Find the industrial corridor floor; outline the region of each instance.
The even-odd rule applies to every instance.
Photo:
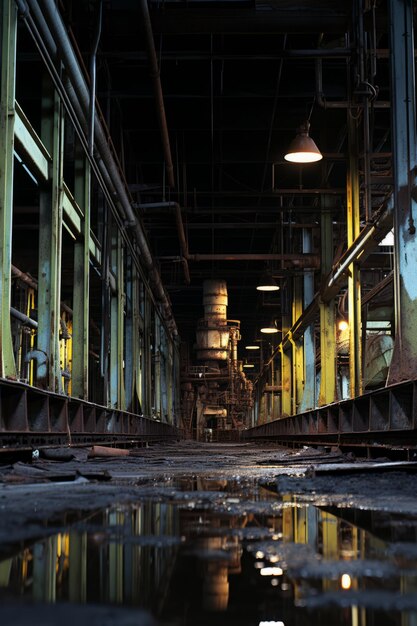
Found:
[[[417,622],[417,463],[392,463],[382,458],[368,463],[344,456],[339,450],[287,449],[270,444],[220,444],[186,441],[131,450],[122,456],[101,457],[101,448],[39,451],[32,460],[0,465],[0,625],[5,626],[146,626],[224,626],[328,626],[414,626]]]

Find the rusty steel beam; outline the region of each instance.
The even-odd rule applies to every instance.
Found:
[[[242,433],[243,439],[264,439],[293,441],[302,440],[306,443],[315,444],[319,441],[335,441],[339,444],[350,439],[365,445],[379,445],[383,442],[401,439],[407,445],[416,447],[417,417],[414,410],[417,400],[417,380],[412,380],[369,392],[356,398],[333,403],[319,408],[312,409],[296,415],[279,419],[250,429]]]

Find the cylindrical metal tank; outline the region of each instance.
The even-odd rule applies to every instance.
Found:
[[[203,284],[203,292],[204,318],[199,321],[196,334],[197,358],[203,360],[227,360],[229,351],[229,330],[227,324],[227,309],[228,299],[226,282],[219,280],[206,280]]]

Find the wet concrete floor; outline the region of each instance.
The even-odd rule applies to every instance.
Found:
[[[76,450],[63,461],[41,458],[33,462],[0,466],[0,624],[5,626],[30,625],[125,626],[158,625],[305,626],[328,625],[341,626],[417,626],[417,484],[415,463],[358,462],[334,450],[289,450],[271,445],[183,443],[139,449],[122,458],[89,458],[84,450]]]

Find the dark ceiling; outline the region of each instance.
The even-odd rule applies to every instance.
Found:
[[[358,32],[356,6],[362,5],[369,49],[375,48],[370,71],[378,102],[389,98],[384,2],[317,0],[186,1],[152,0],[148,3],[160,73],[173,167],[174,187],[169,185],[145,37],[143,13],[140,0],[104,0],[102,29],[97,58],[97,94],[137,210],[143,222],[169,296],[181,337],[193,343],[197,319],[202,316],[202,281],[207,278],[226,279],[229,293],[228,318],[241,320],[243,342],[252,342],[258,335],[260,323],[280,316],[281,307],[286,307],[286,283],[303,265],[314,267],[316,259],[302,258],[303,228],[312,233],[313,255],[320,254],[320,214],[324,201],[334,212],[335,247],[344,243],[346,194],[347,114],[360,115],[359,109],[348,109],[342,104],[360,98],[363,85],[358,84]],[[87,67],[97,25],[98,1],[63,1],[62,8]],[[325,157],[320,163],[302,166],[289,164],[282,157],[298,126],[309,117],[312,135]],[[375,105],[371,117],[372,152],[381,152],[381,159],[375,158],[373,176],[390,168],[384,156],[389,150],[389,110]],[[261,296],[255,289],[256,281],[265,268],[273,272],[282,288],[278,296]],[[173,206],[154,206],[162,202],[179,203],[189,256],[185,263],[178,233],[178,214]],[[383,185],[373,188],[371,211],[377,210],[386,197]],[[322,89],[316,81],[322,72]],[[187,285],[187,265],[191,280]]]

